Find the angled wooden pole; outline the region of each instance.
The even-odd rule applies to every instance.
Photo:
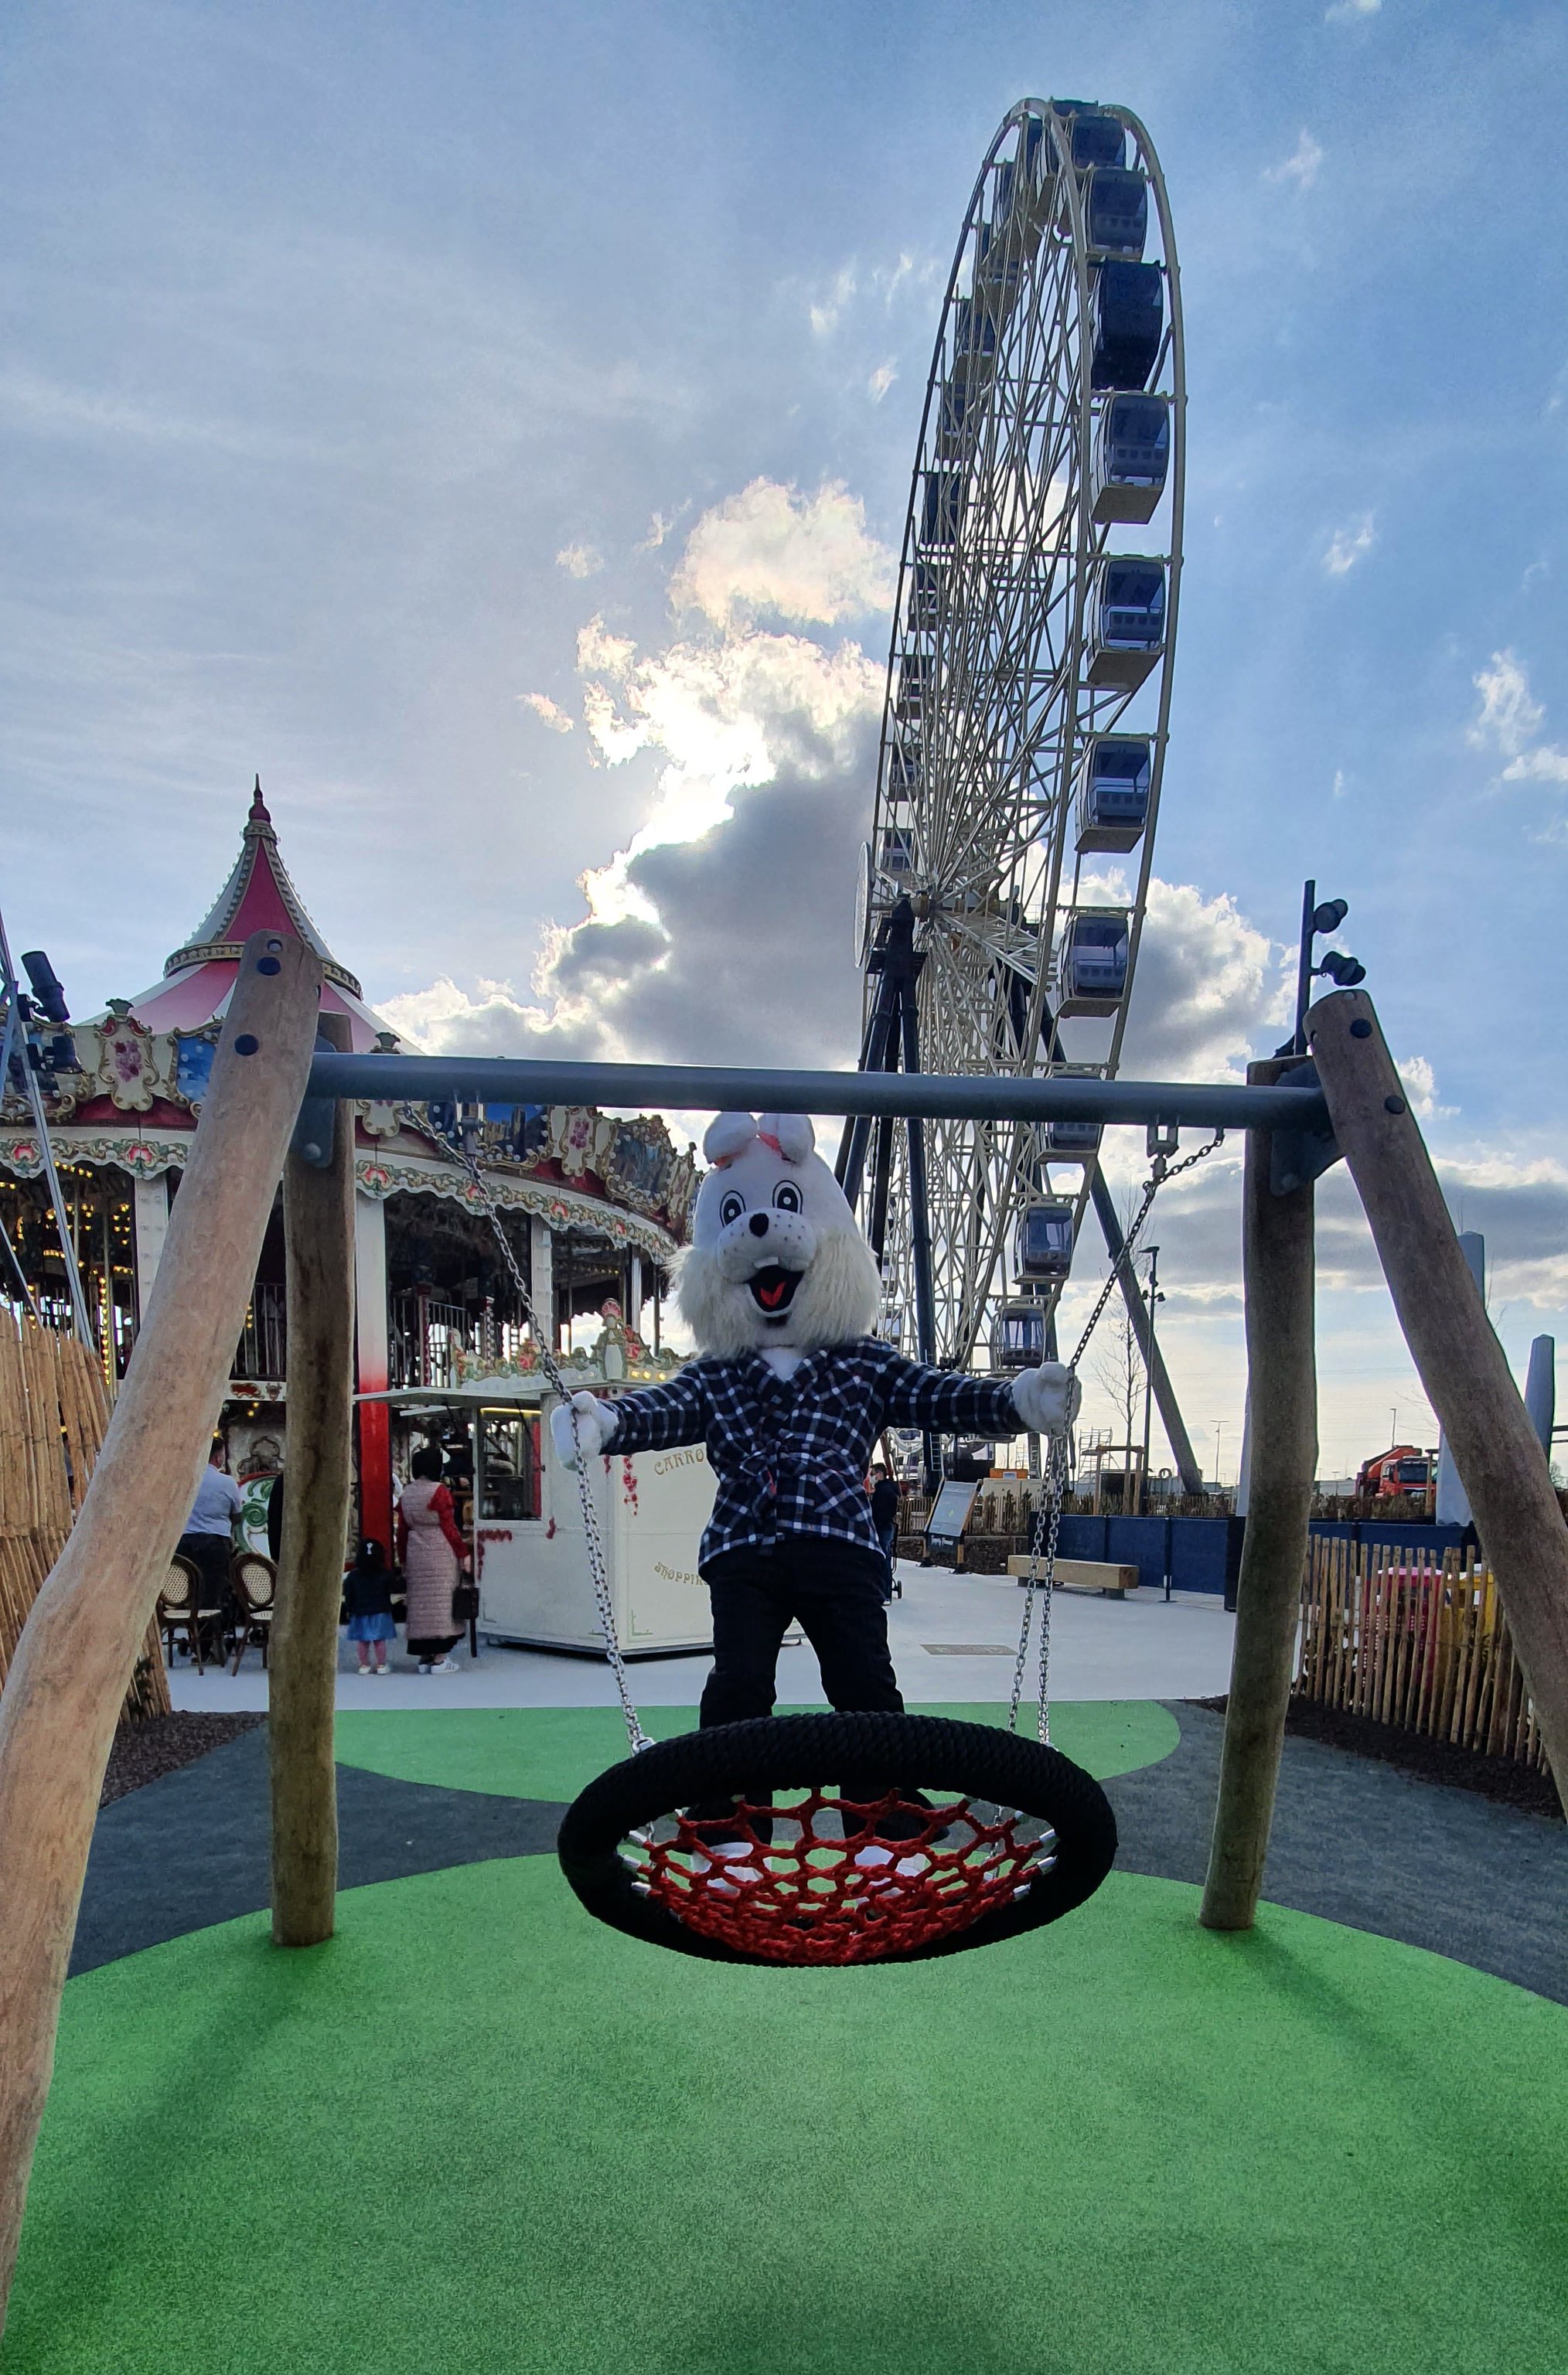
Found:
[[[0,2306],[10,2281],[36,2137],[50,2084],[58,2013],[101,1782],[117,1716],[221,1408],[288,1141],[301,1103],[314,1039],[321,971],[316,956],[299,940],[258,933],[247,941],[150,1303],[81,1508],[68,1540],[29,1614],[0,1705]]]
[[[1458,1471],[1501,1600],[1560,1796],[1568,1809],[1568,1533],[1550,1483],[1548,1463],[1465,1258],[1418,1126],[1365,992],[1350,989],[1319,999],[1307,1014],[1308,1036],[1338,1141],[1358,1189],[1408,1344]]]
[[[1237,1593],[1236,1618],[1216,1816],[1200,1920],[1212,1929],[1241,1930],[1253,1924],[1267,1857],[1290,1692],[1316,1459],[1316,1394],[1314,1330],[1314,1196],[1310,1184],[1278,1197],[1269,1188],[1271,1133],[1254,1130],[1248,1134],[1244,1187],[1244,1277],[1251,1486]],[[1248,1083],[1270,1084],[1298,1058],[1249,1065]]]
[[[333,1934],[337,1871],[337,1833],[334,1731],[337,1635],[350,1491],[354,1336],[354,1107],[345,1104],[327,1109],[333,1137],[324,1168],[290,1151],[284,1172],[287,1298],[288,1428],[280,1564],[269,1659],[273,1938],[279,1946],[316,1944]],[[341,1050],[350,1046],[347,1018],[322,1016],[321,1036]]]

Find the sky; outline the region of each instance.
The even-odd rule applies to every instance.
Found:
[[[1568,184],[1562,174],[1568,25],[1559,6],[1419,0],[1061,5],[695,0],[172,6],[15,2],[0,32],[0,892],[14,936],[48,948],[79,1014],[151,982],[227,873],[257,770],[305,903],[375,1005],[426,1047],[848,1064],[859,1037],[851,928],[855,853],[868,830],[893,573],[940,297],[976,170],[1002,114],[1024,95],[1115,100],[1140,114],[1162,160],[1179,249],[1189,365],[1187,544],[1156,878],[1122,1069],[1130,1076],[1228,1078],[1279,1041],[1303,877],[1351,904],[1346,925],[1461,1224],[1487,1235],[1492,1317],[1520,1375],[1532,1336],[1568,1333],[1568,1150],[1561,1081],[1568,944]],[[1437,1441],[1342,1166],[1319,1189],[1320,1472],[1340,1475],[1393,1438]],[[1228,1147],[1157,1208],[1166,1353],[1201,1456],[1233,1475],[1243,1399],[1237,1151]],[[1142,1143],[1125,1132],[1108,1164],[1120,1187],[1142,1176]],[[1095,1289],[1089,1242],[1067,1316]]]

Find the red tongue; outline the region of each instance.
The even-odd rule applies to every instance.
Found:
[[[772,1309],[775,1307],[783,1301],[785,1291],[785,1282],[782,1281],[772,1287],[759,1287],[758,1295],[760,1301],[765,1308]]]

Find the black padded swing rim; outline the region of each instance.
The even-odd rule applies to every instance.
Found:
[[[580,1794],[561,1822],[557,1851],[563,1873],[585,1908],[598,1920],[636,1938],[701,1958],[776,1968],[876,1968],[962,1951],[1021,1934],[1068,1913],[1093,1894],[1112,1869],[1118,1839],[1113,1809],[1094,1778],[1056,1751],[995,1727],[946,1719],[867,1712],[767,1718],[712,1728],[656,1744],[605,1771]],[[626,1835],[699,1800],[812,1786],[844,1772],[901,1775],[908,1785],[993,1802],[1049,1823],[1056,1836],[1056,1861],[1020,1897],[932,1944],[854,1964],[813,1967],[765,1958],[701,1935],[632,1888],[633,1874],[618,1851]]]

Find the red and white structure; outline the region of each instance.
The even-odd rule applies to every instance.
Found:
[[[153,1279],[245,938],[261,928],[306,940],[324,964],[324,1010],[347,1016],[355,1050],[395,1052],[400,1040],[365,1001],[360,983],[326,945],[294,888],[257,781],[234,868],[196,931],[171,953],[155,985],[72,1029],[80,1069],[59,1076],[45,1106],[70,1229],[111,1387],[124,1370]],[[636,1361],[643,1306],[651,1302],[655,1346],[661,1291],[684,1235],[696,1175],[692,1150],[677,1151],[661,1118],[613,1119],[588,1107],[465,1109],[463,1125],[541,1317],[548,1313],[558,1348],[585,1317]],[[464,1168],[419,1126],[423,1111],[391,1098],[356,1103],[358,1372],[361,1394],[398,1386],[442,1388],[470,1376],[530,1371],[537,1358],[491,1227]],[[237,1466],[266,1467],[281,1457],[287,1409],[281,1216],[274,1214],[235,1362],[227,1416]],[[0,1107],[0,1220],[21,1271],[41,1313],[68,1325],[59,1233],[42,1185],[42,1153],[29,1111],[8,1085]],[[361,1529],[385,1537],[391,1524],[393,1446],[385,1404],[362,1409],[359,1445]]]

